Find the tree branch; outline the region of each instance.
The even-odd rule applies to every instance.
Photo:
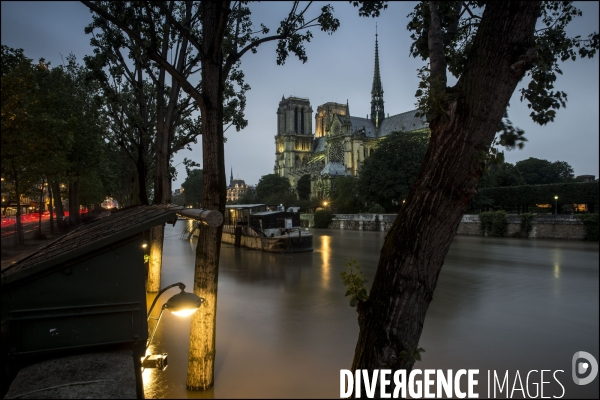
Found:
[[[154,50],[145,45],[144,41],[138,36],[125,24],[103,9],[97,6],[89,0],[81,0],[81,2],[93,11],[113,23],[121,29],[135,42],[145,51],[149,58],[155,61],[160,65],[164,67],[166,71],[170,73],[180,84],[183,90],[191,96],[192,96],[201,108],[204,107],[204,102],[200,93],[195,87],[190,84],[184,76],[171,65],[168,61],[163,58]]]
[[[447,65],[445,60],[444,47],[441,24],[439,14],[438,5],[436,1],[429,1],[430,19],[431,19],[428,32],[428,42],[430,65],[430,83],[433,96],[434,95],[442,93],[446,88],[447,82],[446,69]]]

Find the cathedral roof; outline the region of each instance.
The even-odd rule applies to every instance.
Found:
[[[234,179],[230,181],[230,183],[229,187],[232,188],[237,184],[241,186],[245,185],[245,181],[242,179]]]
[[[326,148],[326,137],[322,137],[316,138],[313,143],[313,153],[315,153],[324,152]]]
[[[371,119],[350,116],[350,120],[352,125],[351,128],[351,134],[360,134],[363,129],[366,137],[376,137],[376,130],[374,125]]]
[[[418,111],[417,109],[389,117],[385,119],[381,122],[378,136],[386,136],[392,132],[398,131],[410,132],[428,127],[428,125],[424,118],[415,116]]]
[[[320,174],[323,175],[345,175],[346,171],[344,166],[341,163],[337,162],[330,162],[326,164],[326,165],[323,169]]]

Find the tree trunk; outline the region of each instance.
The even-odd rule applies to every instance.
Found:
[[[17,176],[16,172],[14,173],[15,179],[15,190],[17,207],[15,219],[15,228],[16,230],[14,239],[15,243],[20,245],[24,244],[24,237],[22,224],[21,217],[21,206],[19,186],[19,180],[15,177]],[[13,170],[14,172],[14,167]]]
[[[53,215],[53,206],[52,191],[50,182],[48,180],[48,184],[47,191],[48,189],[49,207],[49,213],[50,233],[54,235],[54,227],[53,222],[54,224]]]
[[[203,174],[203,195],[202,208],[216,210],[224,214],[225,210],[225,175],[223,129],[223,108],[222,55],[221,44],[224,35],[223,31],[229,8],[229,3],[203,2],[201,6],[203,10],[202,17],[203,36],[202,47],[202,95],[204,104],[201,108],[202,122]],[[201,223],[196,253],[194,284],[194,293],[207,300],[193,316],[191,326],[187,381],[187,388],[193,390],[205,390],[213,386],[214,378],[215,345],[218,271],[221,241],[222,226],[215,229]]]
[[[42,185],[40,191],[39,211],[38,220],[38,238],[41,239],[42,237],[42,218],[43,206],[42,201],[43,203],[43,196],[44,190],[43,179],[42,181]]]
[[[539,14],[539,2],[498,2],[487,5],[464,72],[452,93],[453,98],[447,106],[447,118],[438,117],[430,122],[431,136],[430,145],[420,172],[410,190],[405,203],[385,239],[376,274],[368,301],[358,305],[360,331],[351,370],[387,368],[411,370],[415,360],[403,353],[413,354],[417,347],[427,312],[445,256],[465,210],[476,193],[477,184],[483,172],[483,159],[487,153],[512,94],[526,69],[513,67],[533,44],[535,23]]]
[[[54,203],[56,208],[57,220],[57,225],[59,229],[64,231],[66,227],[65,228],[65,224],[64,211],[61,196],[60,187],[59,183],[55,181],[51,183],[54,199]]]

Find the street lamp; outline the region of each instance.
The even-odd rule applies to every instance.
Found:
[[[323,204],[324,207],[327,207],[328,203],[327,201],[324,201]]]
[[[557,202],[558,196],[554,196],[555,204],[555,216],[557,213]]]
[[[206,300],[192,293],[185,292],[185,285],[180,282],[168,286],[159,291],[154,300],[148,312],[147,320],[153,319],[157,321],[150,338],[147,343],[146,349],[148,349],[153,339],[163,313],[165,309],[178,316],[184,317],[192,315],[201,305]],[[167,367],[167,353],[158,355],[147,355],[142,361],[142,368],[157,368],[163,370]],[[163,304],[158,318],[151,317],[152,311],[159,297],[167,290],[176,286],[181,289],[181,292],[171,297]]]

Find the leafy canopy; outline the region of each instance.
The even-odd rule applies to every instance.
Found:
[[[429,142],[429,134],[420,132],[393,132],[384,138],[371,156],[367,158],[360,173],[358,191],[366,201],[382,205],[386,210],[391,211],[397,208],[407,196],[409,188],[420,170]]]
[[[517,162],[516,167],[520,171],[525,183],[529,185],[533,185],[559,183],[568,183],[574,181],[574,170],[567,162],[561,161],[550,162],[550,161],[531,157],[527,159]]]
[[[185,205],[191,205],[195,208],[201,208],[202,199],[203,195],[203,170],[199,169],[193,169],[188,172],[188,176],[182,185],[184,191],[185,201]]]

